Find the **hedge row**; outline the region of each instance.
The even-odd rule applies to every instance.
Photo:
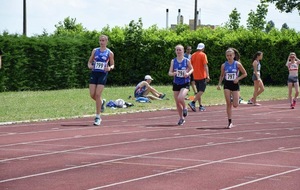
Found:
[[[228,47],[235,47],[241,52],[241,61],[249,74],[247,78],[243,80],[243,84],[252,85],[251,76],[252,71],[251,62],[252,57],[256,51],[264,51],[264,56],[262,63],[262,77],[266,85],[285,85],[288,72],[285,66],[286,59],[290,51],[295,51],[300,57],[300,34],[292,30],[287,30],[279,31],[274,29],[269,33],[257,31],[251,31],[244,29],[233,31],[223,28],[219,28],[214,30],[205,28],[192,31],[186,29],[180,30],[172,30],[158,29],[155,25],[147,29],[142,29],[141,23],[132,23],[128,26],[124,28],[117,27],[110,29],[108,27],[99,32],[87,32],[84,34],[59,36],[58,35],[26,37],[18,35],[14,35],[6,34],[0,35],[0,47],[5,53],[2,59],[2,68],[0,71],[0,91],[41,90],[48,90],[74,88],[84,88],[88,87],[89,71],[87,68],[87,62],[93,48],[99,46],[98,42],[98,38],[101,33],[109,35],[109,48],[115,53],[115,59],[116,69],[109,73],[108,85],[133,85],[142,80],[144,75],[149,74],[156,78],[155,82],[161,84],[171,84],[171,78],[167,75],[171,59],[175,57],[174,49],[177,44],[190,45],[195,49],[199,42],[205,43],[206,47],[205,51],[208,55],[210,74],[213,84],[217,83],[220,72],[220,66],[225,60],[225,52]]]

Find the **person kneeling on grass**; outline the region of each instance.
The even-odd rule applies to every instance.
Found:
[[[150,85],[153,79],[150,75],[146,75],[144,79],[144,81],[142,81],[135,87],[134,96],[135,98],[142,97],[146,97],[152,100],[162,100],[165,96],[165,94],[163,93],[158,92],[155,88]],[[152,94],[149,94],[150,93]]]

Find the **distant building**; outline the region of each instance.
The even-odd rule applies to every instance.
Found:
[[[210,27],[208,28],[214,29],[218,27],[217,25],[213,25],[207,24],[209,25],[203,25],[201,24],[201,20],[199,19],[197,23],[197,28],[201,26],[202,27]],[[194,19],[190,19],[189,22],[189,26],[191,30],[194,30]]]
[[[184,24],[184,18],[182,14],[181,16],[180,9],[178,9],[177,24],[171,24],[171,29],[177,28],[175,27],[179,24]],[[203,25],[202,26],[201,21],[202,20],[198,19],[196,28],[203,27],[207,27],[213,29],[217,28],[219,26],[215,25]],[[189,19],[189,23],[188,23],[190,30],[194,30],[194,19]],[[166,12],[167,13],[167,17],[166,15],[167,21],[167,27],[168,25],[168,8]]]

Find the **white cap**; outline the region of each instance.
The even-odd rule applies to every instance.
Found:
[[[145,80],[153,80],[153,79],[150,75],[146,75],[145,78]]]
[[[205,47],[204,43],[199,43],[197,47],[197,50],[201,50],[205,48]]]

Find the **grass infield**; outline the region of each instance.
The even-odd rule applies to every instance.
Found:
[[[78,117],[93,116],[95,113],[95,103],[90,97],[88,88],[84,89],[74,89],[51,91],[32,91],[10,92],[4,92],[0,93],[0,123],[6,123],[22,121],[36,121],[50,119],[69,118]],[[103,93],[103,97],[108,101],[111,100],[122,99],[135,105],[133,107],[116,109],[106,108],[104,114],[115,114],[127,112],[135,112],[145,110],[176,109],[171,86],[157,86],[153,85],[158,91],[166,93],[166,98],[169,100],[153,101],[150,103],[138,103],[133,99],[128,99],[129,95],[133,96],[134,86],[120,87],[110,86],[106,86]],[[202,99],[203,106],[207,106],[219,104],[225,104],[223,90],[217,90],[216,86],[208,85]],[[259,96],[258,101],[287,99],[287,95],[288,91],[287,87],[265,87],[265,91]],[[241,86],[241,97],[246,101],[253,96],[253,86]],[[188,96],[194,95],[191,90]],[[188,99],[185,103],[189,103]]]

